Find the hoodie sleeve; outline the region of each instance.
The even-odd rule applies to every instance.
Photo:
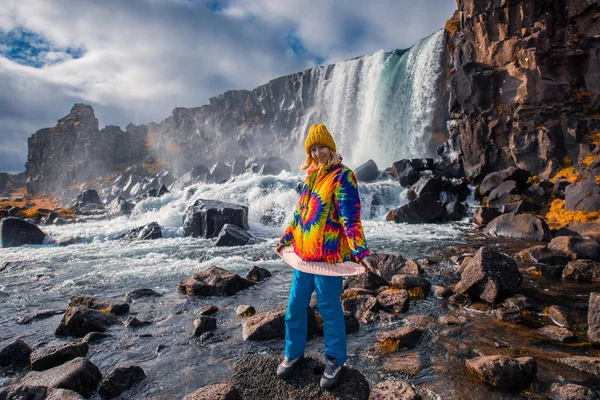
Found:
[[[294,228],[298,225],[300,217],[300,210],[303,200],[302,196],[305,192],[308,180],[308,176],[303,184],[301,194],[295,211],[291,220],[279,241],[279,243],[285,246],[290,246],[293,242],[293,234]]]
[[[363,227],[361,223],[360,202],[358,187],[355,175],[351,170],[345,170],[342,174],[334,193],[334,201],[342,227],[347,238],[350,249],[355,260],[359,261],[370,254],[364,235]]]

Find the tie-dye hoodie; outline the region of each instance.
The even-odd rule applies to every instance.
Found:
[[[356,179],[352,170],[340,163],[336,163],[308,173],[302,188],[298,205],[292,220],[280,240],[281,245],[290,246],[293,242],[295,253],[305,261],[324,261],[330,263],[334,263],[352,260],[357,261],[370,254],[364,235],[360,217],[360,201]]]

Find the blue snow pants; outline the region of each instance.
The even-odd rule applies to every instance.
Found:
[[[292,359],[303,356],[307,337],[307,309],[310,303],[312,293],[316,290],[318,310],[323,321],[325,348],[325,356],[335,359],[338,365],[343,365],[346,361],[347,357],[345,320],[340,297],[342,293],[343,277],[315,275],[294,270],[288,305],[285,320],[285,328],[286,334],[284,355]]]

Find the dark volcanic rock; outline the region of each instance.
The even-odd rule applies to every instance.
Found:
[[[383,332],[376,332],[376,339],[384,348],[393,350],[402,347],[413,348],[417,346],[424,333],[424,330],[410,326],[404,326],[391,331]]]
[[[76,208],[79,209],[91,205],[102,205],[100,198],[96,190],[91,189],[87,189],[80,193],[77,198],[76,202]]]
[[[376,180],[379,174],[378,168],[375,162],[370,159],[365,163],[358,167],[354,170],[357,181],[367,182],[371,182]]]
[[[517,307],[503,307],[496,310],[496,317],[502,321],[509,322],[518,322],[522,320],[523,316],[520,309]]]
[[[207,270],[190,276],[179,282],[178,286],[178,290],[189,295],[213,296],[216,295],[230,295],[247,288],[253,285],[253,283],[235,274],[215,266]]]
[[[499,236],[536,241],[551,241],[551,233],[545,221],[532,215],[526,214],[505,214],[496,218],[486,226],[485,233],[493,237]]]
[[[369,385],[364,376],[354,369],[344,366],[337,386],[329,392],[320,387],[319,382],[321,373],[324,369],[324,365],[321,361],[309,356],[302,360],[290,377],[286,379],[276,377],[276,370],[281,358],[263,355],[250,355],[243,358],[234,365],[233,377],[230,384],[237,389],[243,399],[254,400],[262,400],[266,399],[275,400],[304,399],[335,400],[367,400],[369,396]]]
[[[95,365],[85,358],[77,358],[59,366],[42,372],[32,372],[26,375],[20,382],[20,384],[32,386],[43,386],[51,388],[59,388],[71,390],[80,393],[83,397],[88,397],[95,391],[102,377],[100,370]]]
[[[566,328],[549,325],[541,328],[537,329],[537,332],[544,337],[553,341],[559,342],[563,343],[574,338],[576,336]]]
[[[600,282],[600,263],[590,260],[578,260],[569,262],[562,272],[562,278],[567,279],[574,280],[584,282]]]
[[[596,357],[578,356],[573,357],[558,359],[557,361],[583,372],[600,377],[600,358]]]
[[[285,338],[285,308],[277,311],[260,313],[243,321],[243,339],[245,340],[256,341],[275,338]]]
[[[493,172],[485,176],[478,188],[479,193],[482,197],[487,196],[491,193],[490,192],[504,183],[504,178],[500,172]]]
[[[271,272],[267,269],[256,266],[253,266],[249,272],[247,274],[246,279],[250,281],[255,283],[260,282],[266,279],[267,278],[272,276]]]
[[[589,298],[589,306],[587,318],[588,326],[587,335],[590,340],[595,343],[600,343],[600,293],[592,292]]]
[[[58,347],[45,347],[37,349],[30,355],[31,363],[31,369],[35,371],[43,371],[52,368],[79,357],[84,357],[88,354],[89,347],[86,342],[80,342]]]
[[[188,208],[184,217],[184,236],[210,238],[218,236],[218,235],[225,224],[232,224],[244,230],[248,230],[248,207],[214,200],[198,199],[194,204]]]
[[[427,193],[407,204],[390,211],[389,212],[386,218],[389,221],[393,221],[397,223],[405,222],[406,223],[431,223],[440,222],[443,218],[445,214],[445,208],[440,203],[435,195],[431,193]]]
[[[162,231],[160,227],[157,222],[153,222],[149,224],[141,227],[132,229],[128,232],[119,237],[119,239],[136,240],[150,240],[162,238]]]
[[[30,355],[32,350],[24,341],[17,339],[18,340],[4,342],[0,346],[0,367],[7,367],[9,366],[18,368],[22,368],[28,366],[30,361]]]
[[[107,378],[103,381],[98,390],[98,392],[102,398],[114,398],[133,387],[134,385],[143,380],[146,376],[144,370],[138,366],[130,366],[128,367],[119,367],[114,369]]]
[[[63,317],[55,332],[56,335],[73,336],[82,337],[91,332],[104,332],[112,325],[119,323],[119,321],[117,317],[109,313],[105,313],[95,310],[83,307],[69,307],[69,308]]]
[[[537,263],[543,263],[551,265],[564,265],[570,261],[570,258],[566,254],[559,251],[553,251],[548,248],[548,246],[543,245],[539,245],[524,250],[518,253],[517,257],[523,259],[521,260]]]
[[[241,305],[235,308],[235,312],[238,316],[243,317],[247,317],[252,316],[256,314],[256,311],[254,307],[250,305]]]
[[[509,202],[511,198],[511,194],[515,192],[517,186],[515,181],[510,180],[503,183],[499,186],[491,191],[488,197],[488,203],[493,207],[498,209],[505,205]]]
[[[587,259],[596,261],[600,261],[600,244],[594,240],[565,236],[560,236],[553,239],[548,246],[549,250],[559,251],[564,253],[570,255],[573,260],[580,259]]]
[[[565,179],[558,179],[554,185],[553,188],[553,193],[556,198],[560,199],[564,199],[565,197],[565,193],[566,187],[570,185],[572,183]]]
[[[131,203],[126,200],[121,196],[119,196],[109,204],[108,216],[115,217],[123,215],[128,216],[134,211],[135,205]]]
[[[16,217],[8,217],[3,219],[0,227],[2,243],[2,247],[6,248],[11,247],[16,247],[28,244],[41,245],[47,235],[35,225]]]
[[[572,320],[569,315],[567,310],[563,307],[554,305],[548,308],[547,313],[548,317],[557,325],[561,327],[569,328],[572,324]]]
[[[263,161],[263,165],[260,168],[258,172],[262,175],[278,175],[284,170],[288,171],[292,170],[288,162],[283,159],[279,157],[269,157]]]
[[[200,318],[194,321],[194,336],[201,336],[203,333],[213,331],[217,329],[217,322],[216,318],[209,316],[205,315],[201,315]]]
[[[74,296],[71,297],[69,306],[71,307],[82,306],[91,309],[105,311],[116,315],[120,315],[124,314],[128,312],[130,307],[128,303],[117,300],[113,300],[97,299],[93,297],[89,296]]]
[[[403,381],[391,380],[387,380],[379,383],[372,388],[369,398],[369,400],[418,400],[420,397],[411,386],[409,383]]]
[[[444,184],[442,180],[438,178],[428,177],[421,177],[419,181],[410,189],[414,194],[414,198],[418,198],[428,193],[432,194],[436,199],[439,194],[444,188]]]
[[[135,289],[129,292],[125,295],[125,300],[129,302],[133,302],[135,300],[146,297],[160,297],[163,295],[160,293],[155,291],[155,290],[147,288],[141,288],[139,289]]]
[[[402,274],[398,274],[393,277],[391,282],[393,286],[402,289],[409,289],[413,288],[418,287],[426,289],[430,287],[431,283],[426,279],[418,276]]]
[[[451,202],[446,205],[446,219],[449,221],[459,221],[466,215],[467,207],[464,203]]]
[[[597,183],[595,177],[592,176],[578,183],[567,186],[565,190],[565,209],[568,211],[583,211],[587,212],[598,211],[600,210],[600,187]]]
[[[497,356],[488,356],[467,360],[466,363],[469,371],[482,380],[493,386],[501,388],[514,388],[527,386],[535,377],[537,373],[537,365],[536,360],[530,357],[524,357],[516,358],[505,356],[495,355]]]
[[[123,325],[127,328],[133,329],[138,328],[149,325],[152,323],[148,321],[143,321],[137,318],[138,317],[129,316],[123,323]]]
[[[553,383],[548,393],[548,400],[598,400],[599,398],[597,394],[592,390],[584,386],[572,383]]]
[[[343,287],[344,290],[351,288],[360,288],[370,290],[376,290],[380,287],[389,285],[389,282],[380,276],[372,272],[368,271],[368,272],[358,275],[351,276],[347,278],[344,282]]]
[[[393,313],[402,313],[408,311],[409,301],[409,296],[408,291],[402,289],[400,290],[396,289],[389,289],[385,290],[378,294],[377,298],[377,302],[380,308],[388,312]]]
[[[502,215],[502,212],[495,208],[480,207],[475,209],[474,214],[474,223],[479,227],[483,227],[500,215]]]
[[[556,236],[567,236],[584,237],[588,237],[600,242],[600,221],[594,221],[592,222],[578,222],[572,223],[561,229],[557,232]]]
[[[231,167],[227,165],[222,162],[218,162],[210,169],[210,174],[207,179],[212,182],[221,183],[225,182],[231,178],[232,172]]]
[[[216,241],[215,246],[243,246],[247,244],[252,240],[253,236],[246,231],[233,224],[225,224],[221,230],[218,236]]]
[[[357,296],[345,297],[342,301],[342,307],[344,311],[352,314],[357,320],[361,321],[365,321],[369,317],[369,313],[378,311],[378,302],[376,296],[366,295],[359,295]]]
[[[243,400],[238,391],[234,387],[229,384],[218,384],[202,387],[194,392],[187,395],[181,400]]]
[[[407,260],[400,255],[384,253],[374,253],[369,257],[365,258],[363,262],[368,265],[368,269],[377,274],[387,281],[391,280],[394,275],[401,273],[402,269],[405,267]]]
[[[459,294],[467,293],[480,298],[490,303],[495,303],[506,292],[516,288],[521,284],[523,277],[517,266],[516,262],[512,258],[484,246],[476,254],[468,263],[461,275],[461,281],[455,286],[455,292]]]
[[[420,175],[418,171],[414,169],[410,160],[405,159],[393,163],[392,168],[392,174],[400,184],[404,187],[409,187],[416,183],[420,179]]]
[[[42,320],[57,315],[65,313],[65,309],[60,310],[56,309],[52,309],[50,310],[40,310],[34,313],[23,316],[17,318],[16,323],[20,325],[26,325],[38,320]]]

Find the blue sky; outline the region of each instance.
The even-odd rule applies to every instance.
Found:
[[[101,126],[159,122],[168,116],[175,107],[195,107],[208,103],[209,98],[230,89],[252,89],[274,78],[322,64],[332,63],[385,49],[406,48],[444,26],[456,7],[455,0],[373,0],[368,2],[355,0],[139,0],[133,1],[111,0],[4,0],[0,12],[0,172],[23,172],[27,154],[26,140],[35,130],[53,125],[68,112],[74,103],[81,102],[93,105]]]

